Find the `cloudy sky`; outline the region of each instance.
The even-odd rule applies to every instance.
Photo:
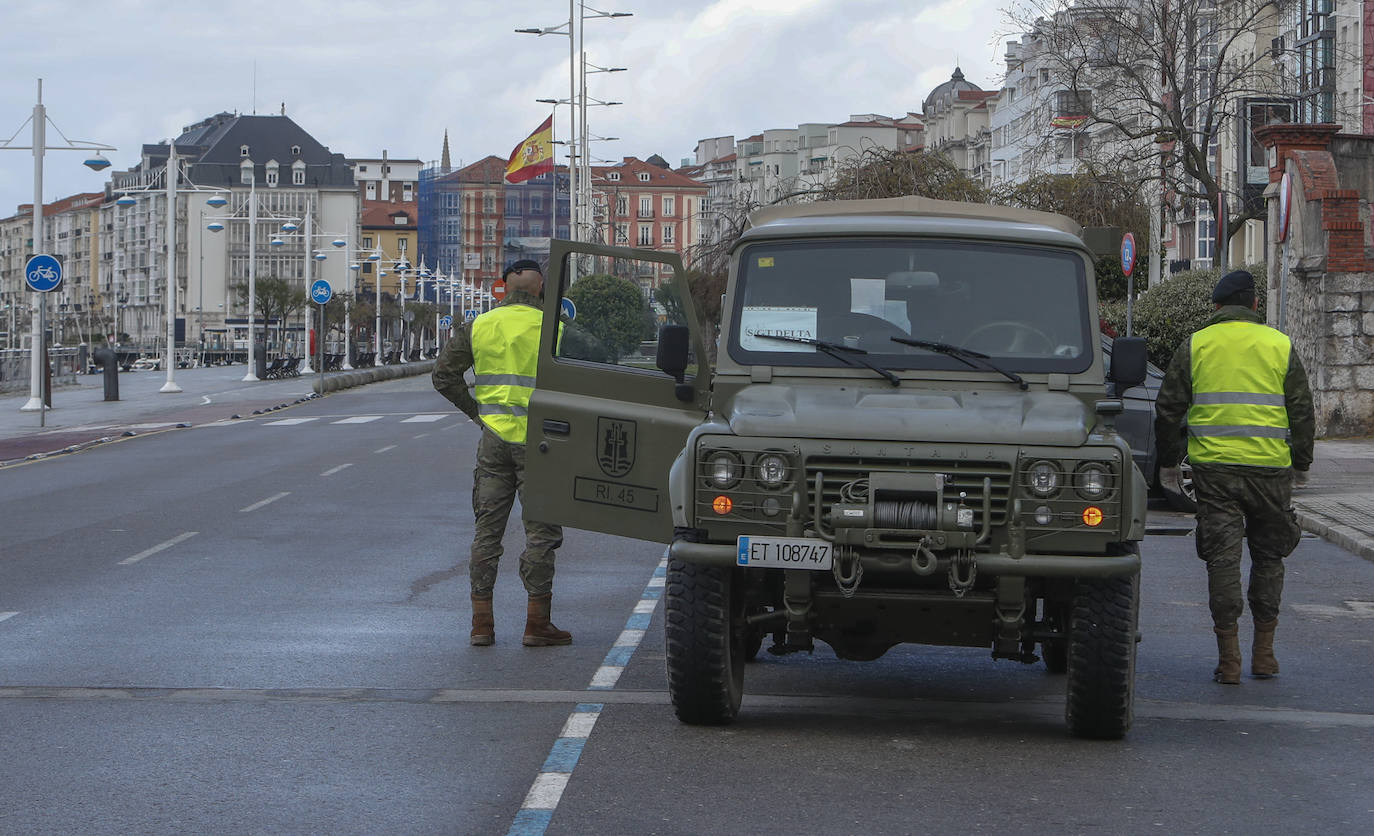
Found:
[[[120,170],[137,162],[140,145],[173,137],[185,126],[220,111],[286,113],[333,151],[352,157],[380,156],[437,161],[446,129],[455,163],[506,154],[549,113],[538,98],[565,98],[570,94],[566,37],[521,35],[512,30],[566,24],[570,5],[562,0],[241,0],[234,2],[115,0],[0,0],[0,139],[27,146],[39,77],[50,120],[70,139],[96,141],[119,148],[108,156]],[[659,154],[674,165],[692,155],[697,139],[846,119],[850,114],[919,112],[921,100],[959,64],[969,80],[987,88],[998,85],[1003,0],[591,0],[598,9],[632,12],[632,18],[586,20],[586,56],[592,65],[626,67],[628,72],[589,75],[589,96],[624,105],[589,108],[590,133],[620,140],[593,144],[592,155],[606,159]],[[46,156],[44,200],[100,188],[107,178],[82,167],[80,153],[52,151]],[[0,153],[0,218],[33,199],[33,161],[28,151]],[[557,108],[555,133],[565,137],[567,107]],[[61,145],[61,136],[49,129],[48,145]]]

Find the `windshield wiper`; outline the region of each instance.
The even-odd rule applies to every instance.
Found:
[[[892,341],[902,344],[925,349],[953,357],[971,368],[993,371],[999,373],[1018,385],[1021,390],[1028,390],[1028,385],[1024,379],[1017,374],[1009,371],[992,362],[988,355],[947,343],[895,337],[889,337]]]
[[[860,365],[880,374],[890,382],[892,386],[896,387],[900,386],[900,378],[889,370],[876,365],[866,360],[850,355],[863,355],[868,354],[865,350],[836,343],[808,338],[795,337],[761,333],[757,333],[753,336],[763,338],[809,345],[816,347],[828,355],[852,365]]]

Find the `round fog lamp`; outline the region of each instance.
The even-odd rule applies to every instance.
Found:
[[[1056,493],[1059,487],[1060,475],[1057,467],[1051,462],[1042,460],[1032,464],[1028,471],[1028,480],[1031,491],[1037,496],[1048,497]]]
[[[733,505],[732,500],[727,496],[722,495],[714,498],[712,505],[713,510],[719,515],[725,515],[731,512]]]
[[[1042,505],[1035,509],[1035,521],[1041,525],[1048,525],[1053,521],[1054,515],[1051,509],[1047,506]]]
[[[776,488],[780,486],[786,481],[788,474],[787,460],[783,456],[776,454],[766,454],[759,457],[756,461],[757,478],[760,484],[770,488]]]
[[[1082,513],[1082,519],[1084,524],[1090,527],[1095,527],[1101,524],[1103,520],[1103,512],[1098,508],[1094,506],[1088,506]]]
[[[769,496],[762,501],[761,506],[764,516],[775,517],[781,512],[781,503],[777,497]]]

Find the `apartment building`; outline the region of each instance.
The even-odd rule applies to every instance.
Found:
[[[423,163],[420,159],[391,159],[384,149],[380,158],[355,158],[347,160],[363,201],[384,201],[402,203],[411,203],[417,200],[418,184]]]
[[[49,334],[57,344],[73,344],[90,340],[106,331],[106,301],[98,284],[100,208],[105,196],[97,192],[76,194],[44,205],[43,242],[33,247],[33,216],[31,204],[20,205],[15,215],[0,220],[0,333],[0,348],[18,348],[27,346],[31,339],[33,294],[27,287],[23,271],[28,258],[37,252],[55,256],[63,264],[63,283],[59,289],[47,295]]]
[[[596,238],[615,245],[674,252],[690,261],[689,248],[699,240],[703,201],[707,198],[709,186],[672,170],[660,160],[655,164],[631,156],[612,166],[591,166]],[[643,277],[642,283],[648,290],[655,287],[668,276],[661,271],[655,275]]]

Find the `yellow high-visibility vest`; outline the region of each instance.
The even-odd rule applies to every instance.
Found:
[[[504,441],[523,444],[526,440],[528,404],[535,385],[538,355],[538,347],[543,315],[539,309],[525,305],[511,305],[498,307],[475,318],[471,328],[471,343],[474,360],[474,397],[479,406],[479,418]]]
[[[1191,340],[1192,401],[1188,413],[1188,455],[1194,463],[1217,463],[1277,467],[1291,467],[1291,450],[1286,440],[1289,426],[1283,389],[1290,360],[1291,342],[1286,335],[1265,325],[1242,320],[1219,322],[1195,333]]]

